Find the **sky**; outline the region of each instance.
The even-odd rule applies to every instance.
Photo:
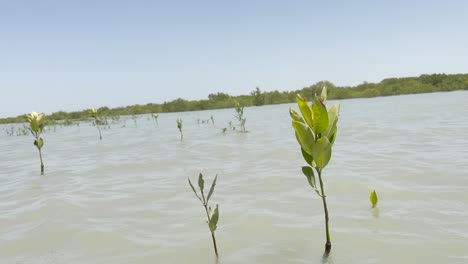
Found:
[[[232,95],[248,94],[258,86],[263,91],[288,91],[300,89],[325,79],[339,86],[352,86],[365,82],[378,82],[385,78],[415,76],[427,73],[468,73],[468,1],[296,1],[214,0],[180,1],[58,0],[54,1],[44,0],[0,0],[0,117],[11,117],[35,111],[49,114],[59,111],[75,111],[103,106],[117,107],[135,104],[161,103],[179,98],[190,100],[206,99],[210,93],[223,92]]]

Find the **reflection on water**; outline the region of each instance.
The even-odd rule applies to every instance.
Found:
[[[37,153],[29,136],[6,136],[0,126],[0,259],[5,263],[217,263],[203,214],[187,182],[187,177],[195,177],[201,172],[210,177],[218,174],[217,190],[211,199],[220,206],[220,217],[216,236],[220,254],[219,263],[446,263],[464,263],[468,258],[468,177],[468,136],[468,91],[342,101],[339,130],[331,161],[323,173],[329,203],[332,250],[328,258],[323,258],[325,235],[322,203],[308,184],[300,169],[304,164],[290,124],[288,109],[293,104],[245,108],[247,134],[229,130],[221,132],[234,118],[234,109],[166,114],[160,114],[157,127],[149,116],[138,117],[136,127],[131,119],[103,130],[103,141],[98,140],[95,128],[86,123],[76,126],[57,128],[44,134],[45,145],[43,151],[47,174],[39,176]],[[379,206],[371,211],[368,196],[371,188],[379,191]],[[175,120],[180,116],[184,123],[184,142],[180,140]],[[209,119],[213,114],[216,124],[198,124],[197,119]]]

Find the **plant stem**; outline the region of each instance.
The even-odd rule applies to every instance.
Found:
[[[38,149],[40,158],[41,168],[41,175],[44,175],[44,166],[42,156],[41,151],[42,150]]]
[[[323,203],[325,216],[326,232],[326,238],[325,253],[327,254],[329,253],[331,249],[331,245],[329,229],[329,220],[327,204],[326,200],[326,196],[324,192],[324,188],[322,179],[321,174],[321,170],[316,170],[318,171],[319,181],[320,181],[321,195]]]

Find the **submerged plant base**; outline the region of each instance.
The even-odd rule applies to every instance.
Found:
[[[324,255],[328,256],[331,250],[331,243],[327,242],[325,245],[325,250]]]

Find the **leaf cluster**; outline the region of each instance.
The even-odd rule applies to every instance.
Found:
[[[200,194],[197,192],[189,177],[188,180],[189,184],[191,188],[196,196],[200,201],[205,209],[207,215],[208,221],[207,221],[209,228],[212,234],[217,229],[217,225],[219,217],[219,209],[217,204],[216,207],[213,212],[211,208],[208,204],[209,201],[214,191],[216,184],[217,178],[217,174],[216,176],[212,183],[207,196],[205,196],[204,187],[204,181],[202,173],[200,173],[199,176],[198,181],[198,185],[200,193]]]
[[[316,186],[313,168],[320,174],[327,165],[330,160],[332,152],[332,147],[336,138],[338,117],[340,108],[339,104],[334,105],[327,111],[326,105],[327,95],[327,88],[324,87],[320,95],[315,95],[311,105],[298,94],[296,98],[301,115],[292,109],[290,109],[290,115],[292,119],[292,125],[295,131],[296,138],[301,148],[301,150],[304,160],[310,165],[302,168],[303,173],[307,178],[309,183],[316,191],[320,195]]]

